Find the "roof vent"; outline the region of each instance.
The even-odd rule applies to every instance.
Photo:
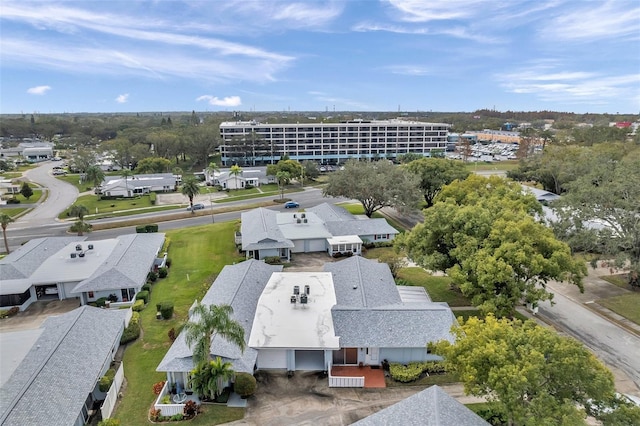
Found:
[[[307,295],[311,294],[310,293],[310,287],[309,285],[305,285],[304,288],[304,293]]]
[[[297,285],[296,284],[293,288],[293,294],[295,295],[299,295],[300,293],[300,287]]]
[[[305,213],[302,213],[301,216],[303,218],[307,217],[306,216]]]
[[[92,250],[94,249],[94,245],[93,244],[89,244],[88,246],[88,250]]]
[[[82,258],[85,257],[85,253],[84,252],[80,252],[79,254],[78,252],[78,257]]]
[[[297,299],[295,295],[292,295],[290,299],[290,303],[295,304],[297,301]]]
[[[308,223],[308,221],[305,217],[303,220],[303,223]]]
[[[293,217],[296,218],[297,218],[297,214],[294,213]]]
[[[300,303],[303,304],[307,304],[308,300],[308,298],[306,294],[304,294],[300,296]]]
[[[296,221],[298,224],[301,223],[301,219],[298,218]]]
[[[82,251],[82,246],[79,244],[75,246],[75,250],[78,251]]]
[[[70,253],[70,258],[72,258],[72,259],[77,257],[76,253],[75,252],[71,252],[73,253]]]

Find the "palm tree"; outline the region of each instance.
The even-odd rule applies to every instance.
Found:
[[[184,327],[186,344],[190,347],[193,345],[193,361],[197,365],[211,360],[211,344],[214,337],[219,335],[237,346],[244,352],[245,347],[244,330],[241,324],[231,318],[234,309],[229,305],[207,305],[198,303],[193,310],[193,315],[189,322],[186,323]]]
[[[120,173],[120,176],[124,178],[126,190],[126,194],[127,198],[129,196],[128,185],[128,177],[134,176],[134,174],[131,170],[124,168],[123,168]]]
[[[291,177],[289,172],[285,171],[280,171],[276,173],[276,178],[281,194],[281,199],[285,198],[284,197],[284,193],[286,185],[290,184]]]
[[[0,216],[0,224],[2,229],[4,242],[6,251],[7,254],[11,253],[10,252],[7,239],[6,230],[8,224],[14,222],[14,219],[10,216],[5,213],[1,213]]]
[[[236,190],[238,189],[237,182],[238,176],[242,174],[242,168],[236,164],[235,164],[231,166],[230,171],[230,175],[234,176],[235,186]]]
[[[84,218],[87,213],[88,215],[88,210],[86,206],[79,204],[74,204],[69,211],[69,215],[75,216],[79,220],[72,225],[71,230],[78,233],[78,236],[82,236],[84,232],[89,232],[91,229],[91,225],[84,222]]]
[[[193,199],[196,195],[200,193],[200,186],[198,185],[198,181],[195,177],[191,176],[187,176],[183,181],[182,187],[181,189],[181,193],[189,198],[190,207],[191,209],[191,213],[194,214],[195,212],[193,208]]]
[[[85,179],[89,182],[93,183],[94,187],[99,187],[105,177],[105,173],[100,167],[96,165],[92,165],[86,169],[85,174]]]
[[[190,378],[191,388],[199,395],[206,396],[213,400],[221,394],[225,386],[235,373],[232,369],[232,364],[229,362],[224,362],[220,357],[216,357],[216,359],[209,362],[199,364],[195,369],[191,371]]]
[[[216,174],[214,173],[219,171],[219,168],[216,162],[215,161],[211,161],[208,166],[205,170],[209,176],[213,176]],[[213,180],[211,183],[213,184]]]

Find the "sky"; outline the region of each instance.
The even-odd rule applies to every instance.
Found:
[[[54,113],[180,111],[473,111],[482,108],[518,111],[546,110],[575,112],[639,114],[640,110],[640,0],[528,0],[403,0],[281,1],[277,0],[145,1],[90,0],[78,1],[24,1],[0,0],[0,113]]]

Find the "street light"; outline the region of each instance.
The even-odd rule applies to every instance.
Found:
[[[211,187],[208,187],[208,191],[210,202],[210,208],[212,220],[212,223],[215,223],[214,219],[213,206],[211,194]]]

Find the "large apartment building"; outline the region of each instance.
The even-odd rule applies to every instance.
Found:
[[[252,121],[238,122],[223,122],[220,126],[222,142],[220,148],[221,158],[223,165],[256,165],[274,163],[285,155],[291,159],[301,161],[308,160],[325,164],[339,164],[351,158],[358,159],[384,158],[393,159],[403,154],[414,153],[429,157],[434,150],[442,151],[446,150],[449,124],[398,120],[371,121],[357,120],[338,123],[269,124]]]

